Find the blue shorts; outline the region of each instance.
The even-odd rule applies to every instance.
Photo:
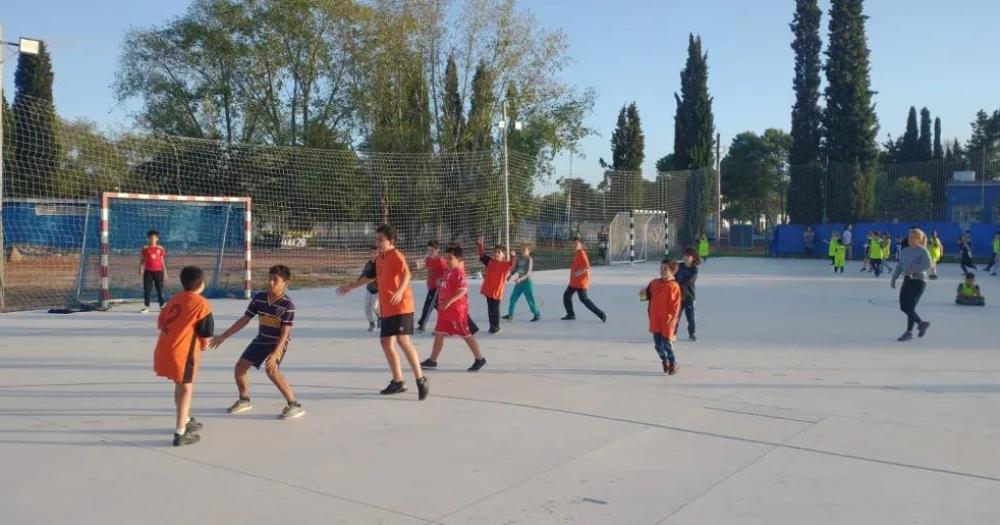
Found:
[[[255,340],[250,343],[242,354],[240,358],[250,362],[255,368],[259,369],[264,362],[273,354],[275,354],[275,365],[280,365],[285,355],[287,348],[287,343],[280,349],[277,348],[276,342]]]

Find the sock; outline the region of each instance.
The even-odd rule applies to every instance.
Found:
[[[183,427],[175,429],[175,434],[178,435],[182,436],[185,435],[186,431],[186,427]]]

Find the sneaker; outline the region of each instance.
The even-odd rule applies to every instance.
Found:
[[[598,317],[601,319],[602,323],[606,323],[607,321],[607,314],[602,312]]]
[[[425,328],[422,326],[418,326],[417,328],[417,332],[423,334],[421,333],[425,333]]]
[[[931,323],[927,321],[923,321],[918,324],[918,337],[923,338],[926,333]]]
[[[513,319],[513,315],[508,314],[501,317],[504,320],[508,321],[512,321]]]
[[[437,367],[437,362],[429,358],[428,358],[421,362],[421,368],[428,369],[436,369]]]
[[[426,376],[415,380],[418,388],[418,400],[425,400],[429,393],[429,389],[428,380]]]
[[[380,395],[390,395],[400,393],[407,391],[407,387],[405,385],[403,381],[399,381],[391,380],[386,388],[380,391]]]
[[[692,341],[697,341],[697,336],[694,334],[689,334],[689,340]]]
[[[240,398],[230,407],[228,408],[227,412],[230,414],[238,414],[249,410],[253,408],[252,402],[248,399]]]
[[[666,374],[669,374],[670,369],[668,361],[662,361],[663,372]]]
[[[375,328],[375,323],[370,321],[368,329],[369,332],[373,332]]]
[[[294,402],[286,405],[278,417],[278,419],[282,420],[286,420],[295,419],[305,415],[305,411],[299,403]]]
[[[501,329],[498,327],[491,327],[488,331],[488,333],[493,334],[497,334],[501,332]]]
[[[913,336],[912,332],[908,331],[904,333],[897,339],[897,341],[902,342],[908,341],[912,339],[914,337]]]
[[[196,443],[200,441],[200,437],[198,434],[190,432],[186,432],[183,435],[174,433],[173,446],[177,447],[182,446],[188,445]]]
[[[562,316],[561,320],[566,321],[571,321],[576,319],[575,316],[576,315],[567,315],[563,317]]]
[[[539,315],[535,315],[531,320],[530,322],[537,322],[541,320],[541,316]]]
[[[196,432],[202,430],[204,425],[199,421],[195,418],[191,417],[185,427],[186,433]]]
[[[481,359],[476,359],[473,364],[473,365],[467,370],[471,372],[478,371],[484,367],[487,363],[486,358]]]
[[[678,368],[676,362],[670,362],[668,365],[668,375],[676,375]]]
[[[142,314],[149,313],[150,309],[149,307],[144,307],[138,312]]]

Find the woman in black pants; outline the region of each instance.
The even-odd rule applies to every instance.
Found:
[[[904,278],[899,297],[900,309],[907,317],[907,330],[899,337],[898,341],[907,341],[912,339],[914,326],[918,328],[918,337],[923,337],[931,323],[921,319],[916,312],[916,307],[925,290],[929,272],[933,265],[927,247],[927,236],[919,229],[914,228],[910,230],[908,238],[908,246],[901,251],[899,261],[892,275],[891,287],[895,289],[897,280],[902,274]]]
[[[696,251],[690,247],[684,250],[683,263],[679,268],[675,278],[681,289],[682,295],[681,312],[687,319],[687,327],[690,341],[696,341],[695,304],[695,285],[698,275],[698,266],[700,263],[700,259]]]

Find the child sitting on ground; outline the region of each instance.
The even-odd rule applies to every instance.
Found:
[[[985,299],[982,295],[979,287],[975,282],[975,275],[972,273],[966,273],[964,282],[960,283],[957,290],[957,295],[955,301],[956,304],[970,306],[985,306]]]

